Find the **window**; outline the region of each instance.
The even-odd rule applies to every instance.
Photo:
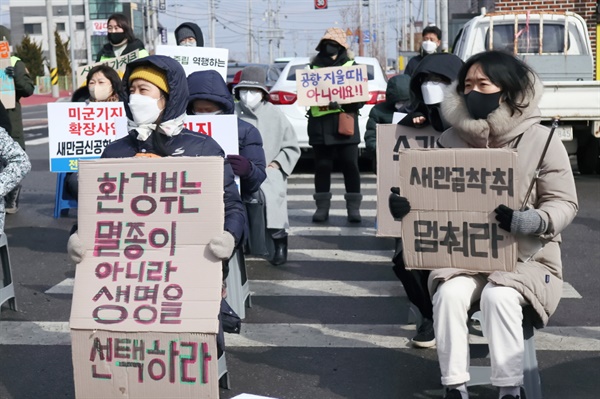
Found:
[[[64,32],[65,30],[65,23],[56,23],[56,30],[60,32]]]
[[[83,22],[76,22],[76,30],[85,30],[85,23]]]
[[[518,30],[517,49],[518,53],[539,53],[540,41],[539,24],[530,24],[528,27],[524,24],[518,24]],[[565,45],[564,40],[564,25],[552,24],[544,24],[543,29],[543,53],[563,53]],[[514,25],[498,25],[494,26],[493,41],[493,48],[513,52],[514,50]],[[486,35],[486,49],[490,49],[489,42],[489,30]],[[567,49],[570,47],[567,41]]]
[[[24,32],[27,34],[42,34],[42,32],[41,23],[35,23],[33,24],[24,24]]]

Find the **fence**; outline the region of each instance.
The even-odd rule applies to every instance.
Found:
[[[34,94],[48,94],[52,92],[50,76],[37,76],[36,79],[36,85],[35,89]],[[59,90],[63,90],[72,91],[72,82],[70,76],[58,76],[58,84]]]

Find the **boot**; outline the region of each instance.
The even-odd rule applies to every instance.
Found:
[[[284,264],[287,260],[288,244],[288,235],[283,228],[282,230],[277,230],[271,234],[272,236],[275,248],[275,252],[273,258],[269,261],[271,264],[276,266]]]
[[[322,192],[320,193],[315,193],[313,196],[316,203],[317,209],[312,218],[313,222],[324,222],[328,220],[329,213],[329,209],[331,204],[331,200],[332,194],[329,192]]]
[[[360,213],[360,205],[362,198],[362,194],[358,193],[346,193],[345,196],[346,204],[348,215],[348,221],[352,223],[360,223],[362,219]]]
[[[5,212],[9,214],[14,214],[18,212],[18,207],[19,199],[20,195],[21,185],[17,185],[15,188],[5,195],[4,199],[5,201]]]

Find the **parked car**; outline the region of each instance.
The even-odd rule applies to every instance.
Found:
[[[309,57],[292,58],[287,64],[270,92],[270,102],[278,106],[291,123],[296,133],[300,147],[304,154],[308,153],[311,148],[308,143],[307,122],[307,112],[309,107],[301,106],[296,103],[297,98],[296,83],[296,70],[301,69],[308,69],[310,61]],[[375,104],[385,101],[385,95],[387,84],[387,80],[377,59],[370,57],[355,57],[356,64],[362,64],[367,66],[368,84],[370,98],[359,113],[359,122],[361,137],[363,137],[366,129],[366,125],[370,111]],[[360,142],[359,148],[364,149],[364,142]]]
[[[243,68],[250,65],[264,68],[267,72],[266,83],[267,88],[270,89],[275,83],[279,77],[281,72],[281,69],[274,65],[270,64],[263,64],[245,63],[231,62],[228,63],[227,76],[227,85],[230,91],[231,91],[236,84],[239,83],[239,79]]]

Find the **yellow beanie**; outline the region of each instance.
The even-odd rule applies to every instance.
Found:
[[[134,70],[129,77],[129,83],[136,79],[142,79],[147,81],[153,84],[168,94],[169,88],[167,83],[166,74],[162,71],[155,68],[147,65],[143,65],[134,69]]]

